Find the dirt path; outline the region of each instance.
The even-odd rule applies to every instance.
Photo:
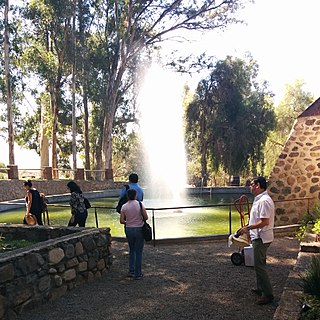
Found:
[[[289,272],[295,263],[299,247],[297,240],[287,237],[276,239],[270,248],[268,260],[270,275],[274,287],[275,303],[261,307],[255,304],[256,298],[250,294],[250,288],[255,286],[254,268],[242,266],[234,266],[229,259],[233,250],[227,247],[226,242],[208,242],[193,244],[157,246],[155,248],[149,245],[145,247],[144,256],[144,279],[138,281],[127,278],[127,245],[123,243],[113,243],[113,254],[115,258],[112,268],[104,277],[91,283],[80,286],[67,293],[64,297],[41,306],[19,317],[20,320],[69,320],[73,319],[84,320],[92,319],[96,320],[109,319],[113,320],[146,319],[176,320],[187,319],[216,319],[245,320],[256,319],[265,320],[272,319]]]

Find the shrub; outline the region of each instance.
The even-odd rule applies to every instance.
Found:
[[[313,228],[312,231],[317,234],[319,235],[320,233],[320,219],[318,219],[315,223]]]
[[[307,269],[302,277],[303,288],[305,293],[309,294],[316,297],[316,298],[320,299],[320,256],[313,256],[311,262],[310,266]]]
[[[301,221],[301,223],[298,231],[296,234],[296,236],[300,241],[304,239],[305,231],[307,230],[307,226],[309,223],[313,224],[318,220],[320,220],[320,206],[317,202],[314,206],[313,210],[308,213],[305,213],[302,218]]]
[[[298,319],[303,320],[319,320],[320,318],[320,300],[314,297],[309,295],[305,295],[304,300],[310,307],[310,310],[308,307],[308,310],[302,312],[300,318]]]

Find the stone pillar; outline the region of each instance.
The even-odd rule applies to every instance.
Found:
[[[82,168],[77,168],[75,174],[75,180],[84,180],[84,169]]]
[[[52,180],[52,167],[46,166],[48,167],[43,167],[42,170],[42,178],[45,180]]]
[[[105,169],[105,180],[113,180],[113,169]]]
[[[19,179],[18,168],[18,166],[16,165],[7,165],[8,171],[8,179]]]

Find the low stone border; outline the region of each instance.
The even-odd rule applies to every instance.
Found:
[[[37,233],[41,239],[46,233],[50,240],[43,241],[26,248],[0,254],[0,319],[15,319],[17,315],[42,303],[58,298],[76,286],[102,276],[107,270],[112,262],[110,249],[111,243],[110,229],[80,228],[55,228],[43,226],[32,227],[24,226],[7,226],[1,225],[0,231],[4,236],[6,227],[10,237],[14,236],[15,232],[26,235],[30,238],[36,238]],[[14,227],[16,231],[12,232]]]
[[[303,301],[303,290],[301,276],[311,262],[313,256],[319,255],[320,251],[320,242],[315,242],[315,235],[307,234],[306,237],[306,241],[300,242],[300,251],[297,258],[296,264],[291,272],[290,272],[283,291],[279,305],[274,315],[274,320],[298,320],[300,316],[301,309]]]

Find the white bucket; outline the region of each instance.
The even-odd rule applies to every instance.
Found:
[[[249,266],[253,267],[254,265],[254,257],[253,248],[251,244],[250,246],[244,247],[244,254],[245,266]]]

